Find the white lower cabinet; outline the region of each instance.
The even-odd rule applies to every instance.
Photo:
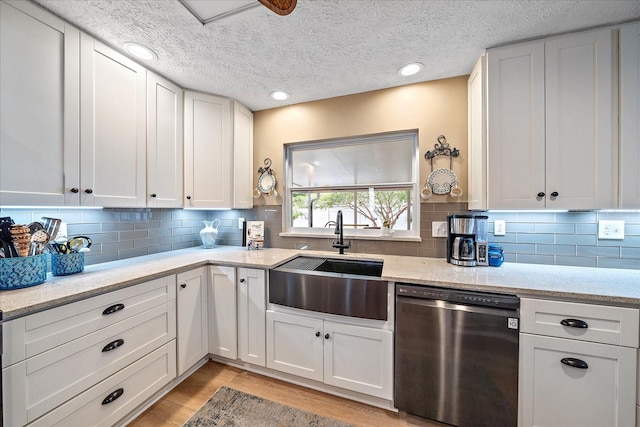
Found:
[[[606,426],[636,426],[636,389],[638,358],[638,310],[635,309],[522,298],[521,303],[520,366],[519,381],[519,426],[597,427]],[[627,343],[617,345],[609,343],[593,342],[594,339]]]
[[[177,341],[178,352],[177,356],[178,370],[178,375],[181,375],[209,353],[208,338],[208,322],[207,281],[206,266],[186,272],[177,275]]]
[[[105,425],[112,425],[143,402],[175,377],[176,300],[174,275],[97,296],[9,321],[3,331],[3,347],[7,349],[7,358],[3,360],[3,418],[6,426],[43,425],[94,425],[101,422]],[[101,402],[112,393],[113,403],[90,409],[91,403],[98,398]],[[119,387],[126,391],[116,393]]]
[[[208,311],[208,331],[209,353],[215,355],[231,359],[237,359],[237,307],[236,284],[236,272],[234,267],[218,266],[209,266]]]
[[[243,361],[265,367],[266,361],[266,272],[263,270],[243,268],[238,268],[238,286],[237,290],[238,306],[238,346],[239,358]]]
[[[342,388],[385,399],[392,399],[393,365],[392,349],[393,341],[393,333],[389,330],[367,327],[303,316],[276,312],[269,310],[267,314],[267,367]]]
[[[176,376],[176,350],[175,339],[127,367],[68,402],[47,414],[30,425],[34,427],[67,426],[112,426],[166,385]]]

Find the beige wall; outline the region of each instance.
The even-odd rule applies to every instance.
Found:
[[[433,149],[439,135],[444,134],[450,146],[460,149],[460,156],[453,159],[453,168],[464,191],[462,199],[466,201],[467,177],[467,75],[453,78],[410,85],[277,108],[254,112],[254,183],[258,183],[258,169],[266,158],[272,159],[272,168],[278,181],[277,190],[281,194],[284,179],[283,160],[283,145],[287,143],[364,135],[417,128],[419,132],[420,156],[420,181],[423,185],[431,171],[431,164],[423,158],[426,151]],[[262,197],[253,200],[256,205],[283,204],[280,196],[275,200],[271,197]],[[434,158],[434,168],[449,167],[449,157]],[[447,196],[434,196],[428,202],[445,202],[460,201]]]

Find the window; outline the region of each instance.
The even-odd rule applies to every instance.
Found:
[[[285,145],[286,176],[284,204],[285,220],[285,232],[310,235],[333,235],[337,211],[342,210],[345,234],[352,236],[380,236],[380,227],[387,226],[392,229],[395,237],[419,237],[418,142],[417,131],[405,131],[355,138],[289,144]]]

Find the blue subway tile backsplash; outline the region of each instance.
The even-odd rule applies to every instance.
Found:
[[[198,234],[204,220],[220,219],[218,245],[241,246],[242,233],[238,226],[238,218],[243,217],[248,220],[264,220],[266,227],[266,246],[296,249],[331,250],[330,240],[279,236],[282,229],[282,206],[260,206],[252,209],[219,211],[139,208],[133,209],[58,209],[50,208],[10,209],[0,207],[0,216],[11,216],[16,223],[26,224],[47,217],[60,218],[68,224],[69,235],[87,235],[92,238],[94,244],[84,260],[87,265],[202,245]],[[489,242],[503,245],[506,262],[610,268],[640,269],[640,212],[489,212]],[[354,240],[350,251],[356,253],[371,252],[387,254],[444,258],[446,254],[445,239],[431,237],[431,221],[445,221],[450,213],[466,213],[466,205],[462,203],[443,204],[421,203],[421,242],[363,241]],[[621,240],[598,240],[598,220],[625,220],[625,238]],[[506,220],[506,236],[493,236],[493,226],[496,219]]]

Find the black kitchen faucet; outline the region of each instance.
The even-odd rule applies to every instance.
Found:
[[[350,243],[344,243],[343,220],[342,212],[340,209],[337,214],[336,227],[334,233],[335,234],[339,235],[338,240],[333,242],[332,246],[339,249],[339,254],[344,254],[344,249],[350,249]]]

